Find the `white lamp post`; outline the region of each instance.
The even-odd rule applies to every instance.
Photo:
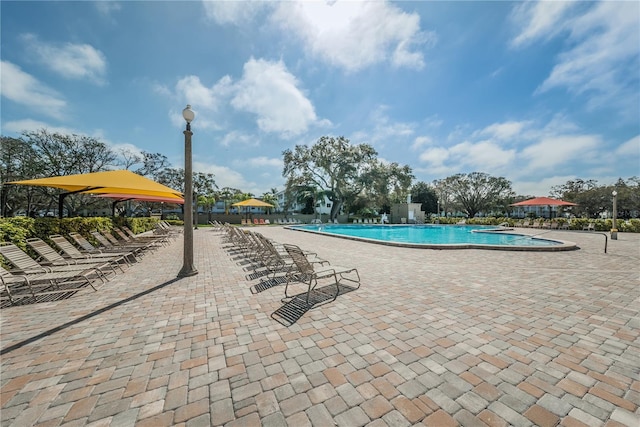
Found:
[[[198,272],[194,265],[193,242],[193,203],[192,180],[192,147],[191,140],[192,134],[190,124],[196,116],[188,104],[182,113],[186,123],[186,130],[183,132],[185,136],[185,169],[184,182],[185,186],[184,197],[184,239],[183,266],[177,277],[184,277],[196,275]]]
[[[614,190],[612,193],[613,199],[613,205],[612,222],[611,239],[613,240],[617,240],[617,227],[616,223],[617,211],[617,191]]]

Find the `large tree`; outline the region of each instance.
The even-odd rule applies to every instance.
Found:
[[[42,129],[41,130],[24,132],[23,137],[26,142],[30,146],[40,163],[36,174],[28,178],[34,178],[89,173],[107,170],[117,158],[116,153],[106,144],[91,136],[71,134],[67,135]],[[98,207],[105,206],[105,201],[82,194],[78,194],[64,199],[64,207],[70,216],[79,214],[81,209],[88,212]],[[61,190],[44,187],[38,187],[33,190],[36,198],[42,199],[30,209],[49,211],[56,209],[58,205],[58,196]]]
[[[473,217],[480,212],[488,213],[496,209],[505,210],[514,193],[511,187],[511,182],[503,177],[494,177],[482,172],[473,172],[468,174],[457,174],[436,182],[436,187],[451,197],[454,207],[465,213],[469,217]]]
[[[41,160],[28,142],[18,138],[0,137],[0,182],[2,186],[0,192],[1,216],[12,216],[17,212],[22,210],[29,215],[32,211],[39,193],[35,187],[12,185],[5,185],[6,182],[28,179],[38,175],[42,167]]]
[[[376,162],[364,179],[369,183],[366,188],[368,197],[371,203],[368,207],[374,210],[390,213],[390,208],[392,204],[404,202],[408,195],[412,180],[415,178],[410,167],[407,165],[402,166],[395,162],[389,163]]]
[[[273,208],[266,208],[266,213],[268,214],[272,212],[277,206],[277,199],[276,195],[277,191],[276,189],[272,188],[270,192],[263,193],[261,200],[274,206]]]
[[[106,144],[95,138],[84,135],[66,135],[44,129],[36,131],[24,132],[23,136],[43,161],[39,176],[41,177],[69,175],[96,172],[105,170],[114,163],[117,157],[116,153]]]
[[[438,209],[438,197],[435,189],[427,183],[421,181],[414,184],[411,188],[411,198],[413,203],[421,203],[421,210],[428,214],[433,213],[437,213],[439,216]]]
[[[636,177],[632,177],[625,181],[620,177],[615,184],[606,186],[598,185],[597,180],[584,180],[582,179],[570,180],[564,184],[552,187],[551,194],[554,197],[573,202],[579,205],[571,208],[573,213],[579,216],[596,217],[603,213],[607,213],[611,211],[612,207],[612,193],[615,189],[617,193],[617,200],[618,216],[621,218],[629,218],[634,211],[640,210],[640,180]]]
[[[359,194],[366,185],[364,178],[374,166],[377,153],[372,146],[367,144],[351,145],[349,141],[343,137],[338,138],[323,136],[311,147],[304,145],[296,145],[292,151],[288,149],[283,152],[284,160],[283,176],[287,178],[287,187],[291,189],[301,186],[312,186],[327,192],[332,203],[330,218],[335,219],[348,197]]]
[[[193,192],[196,196],[193,203],[197,203],[199,195],[216,198],[216,192],[217,186],[214,179],[214,175],[210,173],[193,172],[192,185]],[[166,168],[157,171],[156,180],[162,184],[184,193],[184,169],[180,168]]]
[[[241,190],[229,187],[225,187],[221,189],[216,193],[216,199],[224,201],[225,214],[229,214],[229,206],[237,199],[236,194],[242,194]]]

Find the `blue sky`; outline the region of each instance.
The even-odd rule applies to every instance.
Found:
[[[114,147],[163,153],[176,168],[184,165],[184,124],[180,111],[189,103],[197,115],[193,126],[194,171],[214,173],[218,187],[233,187],[259,195],[274,187],[283,189],[282,151],[298,144],[312,144],[322,135],[345,136],[353,143],[373,144],[381,160],[411,165],[417,180],[429,182],[458,173],[483,172],[509,179],[518,194],[546,196],[552,186],[577,178],[596,179],[603,185],[640,174],[640,3],[636,2],[272,2],[19,2],[1,1],[1,135],[18,136],[24,130],[44,129],[95,136]]]

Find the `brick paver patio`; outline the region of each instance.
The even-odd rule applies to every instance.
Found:
[[[255,288],[261,279],[247,280],[247,273],[224,247],[220,235],[209,228],[194,231],[197,276],[176,280],[182,261],[181,239],[143,260],[95,292],[87,291],[62,301],[1,309],[2,356],[0,397],[2,426],[173,426],[407,426],[411,425],[518,426],[640,426],[640,235],[621,233],[604,254],[604,235],[592,233],[546,232],[577,243],[581,250],[555,253],[472,250],[424,250],[376,245],[285,230],[280,227],[254,227],[276,241],[297,244],[338,265],[358,267],[362,280],[361,289],[339,296],[335,301],[305,312],[289,327],[270,316],[282,308],[283,287]]]

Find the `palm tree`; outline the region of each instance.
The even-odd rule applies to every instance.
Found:
[[[224,204],[225,214],[229,214],[229,210],[228,205],[229,207],[229,202],[237,191],[237,190],[234,189],[229,187],[223,187],[218,193],[218,199],[223,200]]]
[[[216,202],[216,199],[214,195],[199,195],[197,201],[197,206],[201,206],[206,210],[208,217],[208,222],[211,221],[211,211]]]
[[[315,199],[316,189],[311,186],[298,186],[296,189],[296,203],[306,205],[303,209],[302,213],[305,213],[304,210],[309,203],[307,202],[311,201],[311,206],[315,214]]]
[[[306,203],[310,198],[312,201],[312,205],[315,216],[317,218],[318,211],[316,207],[318,200],[324,200],[324,198],[331,195],[333,193],[329,190],[320,189],[313,186],[299,186],[297,192],[297,199],[298,203]],[[322,215],[320,212],[320,216]]]
[[[275,193],[264,193],[261,198],[264,202],[271,204],[275,206],[277,205],[277,199],[275,195]],[[270,215],[272,208],[268,207],[267,209],[266,207],[266,213]]]

